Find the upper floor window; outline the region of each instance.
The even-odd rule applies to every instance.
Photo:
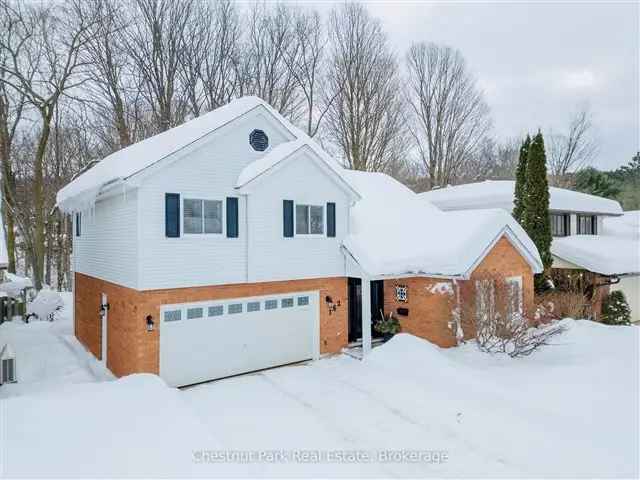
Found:
[[[222,201],[216,200],[190,199],[184,199],[184,234],[222,234]]]
[[[577,234],[596,235],[597,233],[597,215],[577,215]]]
[[[567,236],[571,234],[570,229],[570,216],[567,214],[551,214],[551,223],[552,235],[558,237]]]
[[[309,234],[320,235],[324,235],[324,206],[296,204],[296,234],[299,235]]]

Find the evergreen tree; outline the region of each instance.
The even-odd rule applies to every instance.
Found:
[[[621,189],[614,180],[612,180],[608,174],[600,171],[592,167],[586,167],[575,174],[575,190],[582,192],[607,198],[615,199],[620,193]]]
[[[539,290],[544,284],[544,279],[552,263],[552,256],[550,250],[552,239],[549,209],[549,189],[547,177],[546,157],[543,136],[539,131],[534,137],[529,147],[528,152],[526,172],[525,197],[523,219],[522,225],[537,247],[542,260],[545,272],[541,275],[536,276],[536,285]]]
[[[528,151],[529,149],[531,140],[529,135],[527,135],[520,148],[519,159],[517,168],[514,195],[514,206],[512,215],[521,225],[523,221],[524,208],[526,189],[526,175]]]

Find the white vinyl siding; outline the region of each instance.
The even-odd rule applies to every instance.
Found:
[[[306,152],[297,152],[287,165],[262,181],[248,197],[249,250],[248,281],[252,282],[340,276],[345,276],[345,259],[339,247],[348,230],[350,198],[347,193],[331,174],[326,174]],[[327,237],[326,235],[296,234],[295,224],[293,239],[283,236],[283,202],[286,198],[294,201],[294,223],[297,212],[295,206],[318,206],[323,210],[322,233],[326,232],[326,202],[334,202],[336,211],[336,237]]]
[[[94,209],[82,212],[81,216],[81,236],[73,236],[73,249],[74,271],[131,288],[138,288],[138,213],[137,209],[138,197],[136,190],[127,190],[126,194],[120,191],[109,197],[102,199],[96,203]]]
[[[239,196],[234,187],[241,171],[248,164],[263,156],[267,152],[255,152],[248,143],[248,136],[254,128],[263,129],[269,136],[271,148],[294,137],[287,136],[281,125],[267,114],[261,112],[249,114],[212,134],[210,139],[190,149],[186,149],[182,156],[173,163],[149,174],[141,181],[140,192],[142,213],[141,217],[140,254],[141,290],[241,283],[247,281],[247,265],[246,201],[244,196]],[[220,200],[222,234],[190,234],[184,232],[184,221],[181,222],[181,236],[177,238],[165,238],[164,194],[168,192],[180,194],[181,215],[184,219],[184,199]],[[227,197],[238,197],[238,238],[226,238],[225,203]],[[205,212],[203,231],[207,229],[206,207],[202,207]],[[273,222],[273,218],[261,220]]]

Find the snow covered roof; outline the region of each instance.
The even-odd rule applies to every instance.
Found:
[[[623,216],[617,217],[608,217],[604,219],[602,234],[621,237],[640,239],[640,210],[628,211],[624,212]]]
[[[515,182],[508,180],[495,181],[487,179],[487,181],[451,186],[419,194],[422,198],[429,201],[444,210],[455,210],[493,208],[499,208],[511,212],[513,208]],[[550,209],[558,211],[564,211],[603,214],[604,215],[621,215],[623,212],[619,202],[609,199],[557,187],[550,187]]]
[[[475,211],[445,212],[426,202],[402,184],[382,173],[369,173],[346,170],[345,175],[363,198],[352,209],[350,217],[350,234],[343,240],[343,246],[366,273],[372,276],[391,276],[395,275],[468,276],[488,251],[503,235],[507,236],[529,262],[536,273],[543,269],[536,247],[520,226],[505,212],[499,209]]]
[[[57,205],[64,211],[79,210],[91,206],[103,188],[126,179],[187,146],[219,128],[236,118],[260,106],[280,118],[282,117],[260,98],[250,96],[237,99],[219,108],[171,129],[131,145],[111,154],[72,181],[57,193]],[[287,127],[291,127],[293,133],[298,137],[298,130],[286,122]]]
[[[587,270],[606,275],[629,274],[640,273],[640,241],[636,239],[622,238],[606,235],[575,235],[571,236],[553,239],[551,250],[553,255]]]
[[[296,152],[304,148],[310,149],[321,162],[325,166],[338,178],[339,182],[345,186],[359,199],[359,194],[350,184],[348,179],[344,174],[345,170],[332,158],[313,140],[305,134],[301,134],[298,139],[288,142],[283,143],[275,147],[264,156],[256,160],[245,167],[240,174],[236,183],[236,188],[240,189],[257,179],[263,177],[269,173],[274,171]]]

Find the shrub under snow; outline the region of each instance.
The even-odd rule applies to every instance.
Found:
[[[64,302],[59,293],[52,290],[42,289],[37,295],[32,302],[27,305],[27,318],[34,316],[41,320],[53,320],[53,315],[64,306]]]
[[[5,271],[4,278],[5,276],[5,281],[0,284],[0,291],[6,293],[9,297],[17,299],[21,297],[23,290],[30,288],[33,286],[31,279],[27,277],[22,277]]]

